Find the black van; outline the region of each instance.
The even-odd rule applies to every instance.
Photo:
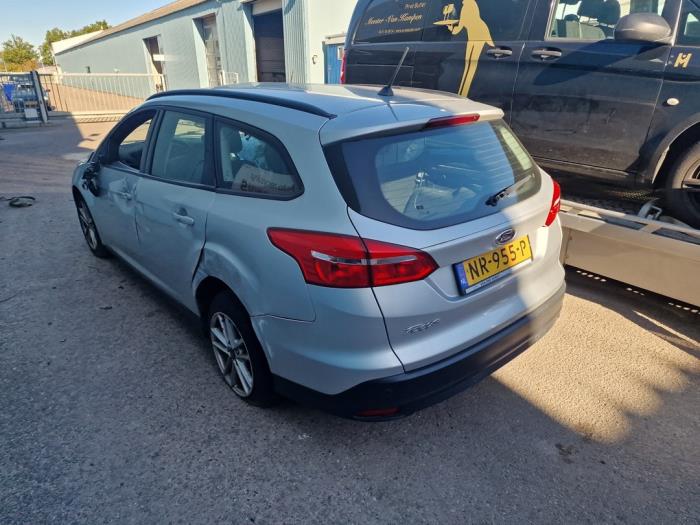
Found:
[[[348,33],[343,75],[345,83],[380,84],[387,83],[407,45],[410,49],[396,83],[453,92],[502,108],[508,122],[543,168],[600,178],[626,186],[663,188],[672,213],[687,223],[700,228],[700,0],[358,0]]]

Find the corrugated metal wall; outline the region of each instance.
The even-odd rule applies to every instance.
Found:
[[[239,0],[212,0],[204,3],[84,45],[76,47],[56,55],[58,64],[65,73],[86,73],[89,66],[91,73],[151,73],[143,40],[160,35],[162,51],[165,57],[164,67],[168,89],[175,89],[208,86],[208,80],[202,40],[194,20],[212,14],[216,15],[223,70],[228,74],[236,74],[240,82],[256,80],[256,68],[252,21],[252,3],[241,4]],[[288,82],[323,82],[324,74],[323,43],[326,37],[346,30],[356,0],[279,0],[283,11],[286,66]]]
[[[285,61],[287,73],[287,81],[291,83],[298,83],[305,82],[308,76],[307,66],[308,62],[308,48],[307,5],[306,0],[283,0],[283,7],[284,33],[285,55]]]
[[[202,44],[195,20],[208,15],[217,15],[222,64],[224,71],[238,74],[240,81],[248,81],[246,38],[242,37],[245,30],[246,18],[243,7],[236,1],[220,3],[213,1],[178,12],[168,16],[75,48],[57,55],[56,60],[64,73],[86,73],[89,66],[91,73],[112,73],[116,70],[123,73],[150,73],[143,39],[160,35],[162,51],[166,59],[164,65],[168,89],[175,89],[208,86],[206,67],[202,63],[203,57]]]

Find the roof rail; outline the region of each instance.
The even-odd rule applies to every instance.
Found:
[[[202,89],[184,89],[165,91],[151,95],[147,100],[171,96],[186,95],[211,96],[226,98],[245,100],[269,104],[293,109],[331,119],[338,116],[311,104],[299,101],[257,93],[253,90],[246,90],[238,89],[232,90],[204,88]]]

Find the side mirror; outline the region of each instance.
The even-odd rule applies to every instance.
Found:
[[[673,31],[668,23],[662,16],[652,13],[635,13],[621,17],[615,28],[614,37],[615,41],[630,42],[637,42],[663,44],[668,44],[672,43],[672,35]]]
[[[96,196],[99,196],[99,186],[98,175],[101,168],[100,157],[95,153],[86,164],[83,170],[82,181],[83,187],[85,188]]]

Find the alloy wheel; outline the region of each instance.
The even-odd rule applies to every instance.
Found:
[[[241,397],[249,397],[253,390],[254,379],[250,356],[244,340],[234,321],[224,313],[218,312],[211,317],[210,326],[210,337],[217,364],[227,384]]]
[[[81,201],[78,205],[78,212],[80,225],[87,243],[92,250],[96,250],[98,246],[98,241],[96,228],[92,217],[84,201]]]

